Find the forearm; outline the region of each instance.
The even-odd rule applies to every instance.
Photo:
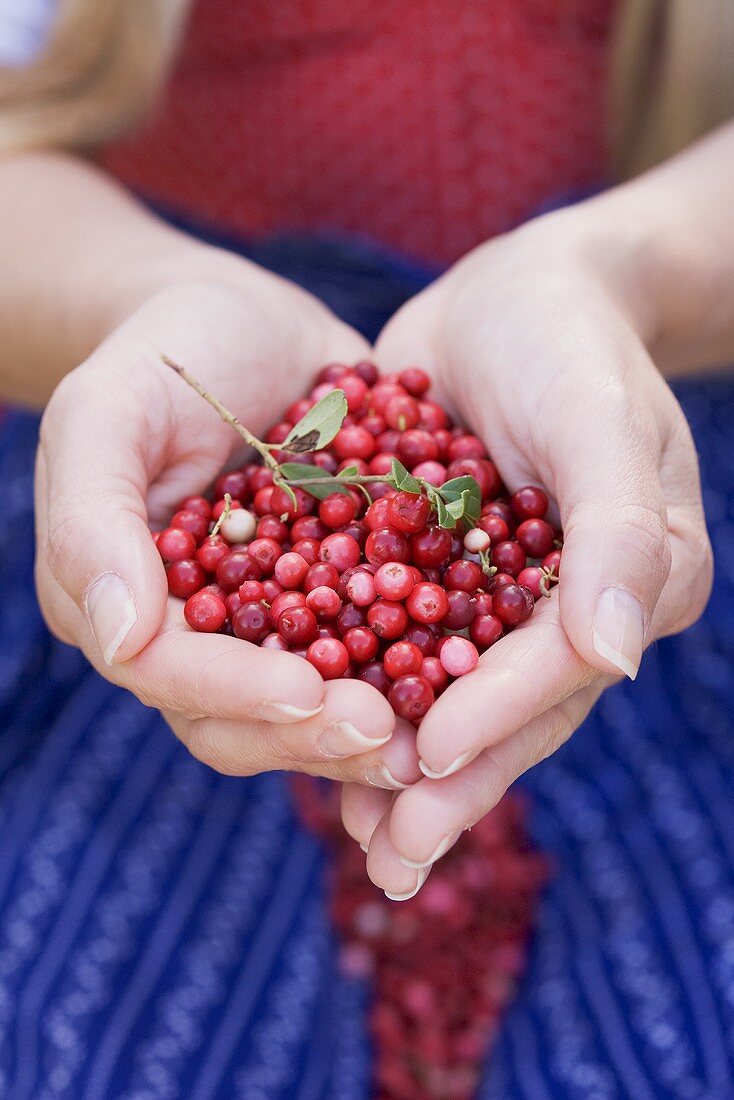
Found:
[[[90,351],[146,298],[175,283],[211,278],[237,278],[248,265],[224,252],[203,245],[159,221],[106,176],[80,160],[51,154],[35,154],[0,160],[0,237],[4,254],[0,282],[0,398],[42,405],[62,376],[89,355]]]
[[[734,124],[730,124],[651,172],[557,216],[556,232],[564,233],[582,249],[585,259],[601,274],[632,319],[658,365],[668,375],[734,363]]]

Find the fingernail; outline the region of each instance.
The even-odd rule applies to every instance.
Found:
[[[642,608],[638,600],[623,588],[609,588],[604,590],[598,599],[593,629],[593,644],[597,653],[611,663],[632,680],[636,678],[641,660],[644,642],[644,617]]]
[[[361,733],[354,725],[346,721],[341,721],[328,726],[323,732],[319,741],[320,750],[325,756],[335,758],[351,756],[369,751],[386,743],[392,737],[392,732],[385,737],[377,739],[368,737]]]
[[[84,602],[88,619],[97,644],[107,665],[112,663],[117,652],[137,620],[137,614],[134,599],[126,582],[116,573],[105,573],[99,577],[87,591]]]
[[[419,768],[425,776],[431,779],[442,779],[454,773],[462,768],[475,754],[470,750],[459,756],[441,772],[433,771],[423,760],[419,760]]]
[[[404,866],[413,869],[419,869],[429,867],[439,860],[456,842],[460,836],[463,830],[459,829],[446,835],[440,842],[432,854],[426,861],[420,862],[415,862],[401,856],[400,859]]]
[[[418,874],[417,884],[413,890],[409,892],[401,894],[392,893],[388,891],[384,891],[385,895],[389,900],[397,902],[407,901],[416,896],[424,884],[431,869],[429,866],[420,870]]]
[[[383,789],[398,790],[402,790],[407,789],[410,784],[403,783],[395,778],[385,765],[375,765],[367,769],[365,773],[365,780],[367,784]]]
[[[253,716],[264,721],[283,724],[302,721],[315,716],[323,709],[323,702],[313,709],[303,709],[289,704],[277,702],[264,702],[253,709]]]

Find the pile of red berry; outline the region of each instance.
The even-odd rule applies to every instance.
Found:
[[[443,408],[428,397],[429,376],[416,367],[382,378],[374,364],[365,361],[350,368],[336,363],[323,368],[310,395],[294,403],[260,445],[264,458],[217,478],[211,501],[199,495],[182,500],[167,529],[153,534],[166,567],[170,593],[186,600],[184,618],[195,631],[227,633],[254,644],[300,654],[325,678],[358,677],[382,691],[398,715],[417,723],[452,680],[475,669],[481,653],[530,616],[535,602],[559,578],[560,532],[545,518],[549,503],[543,490],[529,485],[508,495],[481,439],[454,425]],[[332,391],[344,391],[346,416],[322,449],[286,448],[295,426]],[[466,484],[476,493],[473,513],[449,512],[432,488]],[[404,473],[403,482],[394,479],[397,467]]]

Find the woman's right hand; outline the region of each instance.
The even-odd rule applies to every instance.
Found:
[[[301,396],[319,365],[332,360],[355,361],[369,349],[362,339],[304,291],[245,262],[227,256],[221,280],[210,278],[162,290],[138,309],[56,388],[43,417],[36,475],[37,585],[41,606],[51,630],[63,640],[80,647],[100,673],[163,712],[169,724],[194,755],[221,772],[242,775],[284,768],[396,789],[419,778],[413,729],[396,719],[386,700],[371,686],[356,680],[325,682],[304,659],[221,635],[195,634],[184,625],[181,601],[169,598],[164,568],[147,524],[164,525],[182,496],[202,492],[236,451],[240,440],[206,403],[161,363],[161,352],[182,363],[258,433],[291,401]]]

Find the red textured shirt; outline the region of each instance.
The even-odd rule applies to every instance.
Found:
[[[281,230],[312,230],[363,234],[419,258],[451,262],[477,243],[522,221],[547,202],[600,183],[605,173],[605,81],[612,0],[198,0],[179,60],[160,109],[140,133],[105,153],[105,163],[125,182],[171,209],[244,234]]]

